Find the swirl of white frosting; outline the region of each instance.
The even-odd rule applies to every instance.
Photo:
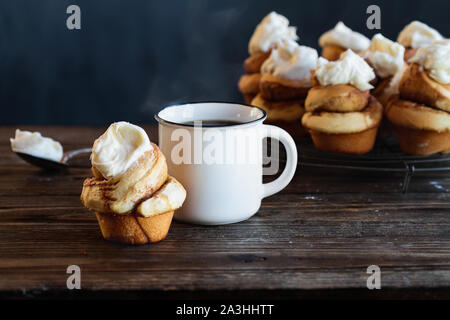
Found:
[[[298,37],[296,33],[296,27],[289,26],[289,20],[285,17],[275,12],[270,12],[258,25],[255,30],[250,40],[249,45],[249,51],[250,55],[254,54],[258,52],[268,52],[279,40],[285,39],[298,40]]]
[[[375,78],[375,74],[373,70],[364,59],[349,49],[343,53],[338,61],[330,62],[323,58],[319,58],[318,65],[315,71],[315,76],[322,86],[344,84],[350,84],[362,91],[371,90],[374,87],[369,83]]]
[[[310,83],[310,72],[316,68],[318,59],[318,54],[316,50],[305,46],[300,46],[296,41],[284,39],[278,43],[276,49],[272,50],[271,55],[264,63],[261,68],[261,74],[271,74],[280,77],[292,80],[306,80],[306,82]]]
[[[58,162],[62,161],[63,153],[63,149],[62,145],[58,142],[50,138],[44,137],[38,132],[22,131],[16,128],[15,134],[15,138],[10,138],[11,147],[14,152],[18,152],[34,156],[40,158],[46,159]]]
[[[335,28],[325,33],[321,36],[319,40],[319,46],[324,47],[327,45],[334,45],[339,46],[345,49],[351,49],[356,52],[359,52],[367,49],[370,45],[370,41],[368,38],[361,34],[353,31],[349,28],[342,22],[338,22]]]
[[[127,122],[118,122],[110,125],[104,134],[95,140],[92,150],[91,159],[92,164],[107,180],[119,177],[124,173],[146,152],[153,148],[145,131],[141,128]]]
[[[418,64],[425,69],[429,76],[438,82],[446,85],[450,83],[450,40],[443,40],[441,41],[437,41],[429,46],[422,48],[418,49],[417,53],[413,57],[409,59],[409,62]]]
[[[417,21],[413,21],[404,28],[400,33],[397,40],[402,45],[407,48],[421,48],[425,47],[429,45],[435,41],[443,39],[442,35],[436,30],[421,22]]]
[[[404,62],[404,58],[405,48],[401,45],[386,38],[380,34],[376,34],[372,39],[371,43],[368,49],[362,55],[368,59],[375,70],[378,76],[382,78],[393,76],[403,68]]]

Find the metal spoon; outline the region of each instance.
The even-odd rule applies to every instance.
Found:
[[[44,169],[51,170],[62,170],[67,169],[70,167],[85,167],[83,166],[69,165],[69,160],[79,155],[84,154],[90,154],[93,150],[90,148],[83,148],[85,149],[80,149],[69,151],[64,153],[62,158],[59,162],[42,158],[27,154],[19,152],[15,152],[17,155],[30,164]]]

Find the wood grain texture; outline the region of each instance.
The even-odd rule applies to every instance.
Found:
[[[168,291],[213,290],[224,291],[244,289],[259,292],[288,290],[366,289],[366,270],[369,265],[379,265],[382,270],[382,288],[387,289],[417,290],[434,289],[444,290],[450,287],[450,174],[431,174],[414,177],[408,195],[399,194],[402,178],[395,176],[313,170],[300,167],[292,183],[281,193],[265,200],[259,213],[250,220],[236,225],[213,227],[196,226],[174,222],[166,240],[153,245],[134,247],[115,244],[103,240],[94,215],[82,206],[79,199],[83,179],[90,174],[89,169],[74,169],[62,174],[43,172],[26,164],[10,151],[8,138],[14,135],[14,127],[0,127],[0,293],[23,294],[27,293],[66,292],[67,265],[78,264],[82,271],[82,292],[126,290]],[[75,127],[22,127],[37,130],[61,141],[66,150],[89,146],[105,128]],[[153,126],[146,128],[152,140],[156,140],[157,129]]]

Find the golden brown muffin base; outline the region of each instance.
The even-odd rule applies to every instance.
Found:
[[[269,57],[271,53],[271,50],[267,52],[259,52],[252,55],[245,60],[244,65],[244,70],[248,73],[259,73],[262,65]]]
[[[344,134],[328,134],[313,130],[309,130],[313,141],[316,148],[322,151],[329,152],[347,154],[365,154],[371,151],[373,148],[377,134],[378,126],[358,133]]]
[[[450,153],[450,131],[444,132],[439,132],[427,130],[421,130],[408,128],[399,126],[395,126],[396,131],[400,147],[403,152],[411,155],[426,156],[438,153]]]
[[[325,45],[322,50],[322,57],[330,61],[338,61],[342,53],[346,51],[346,49],[342,47],[335,45]]]
[[[256,95],[259,91],[259,87],[261,78],[262,77],[260,73],[255,73],[253,74],[248,74],[242,75],[239,81],[238,86],[239,90],[244,94]]]
[[[430,78],[426,72],[417,64],[410,64],[403,75],[399,88],[400,96],[402,99],[414,101],[449,112],[450,112],[450,85],[441,84]]]
[[[267,100],[274,101],[294,100],[299,99],[304,99],[307,95],[312,85],[306,81],[302,80],[291,80],[282,78],[268,74],[264,74],[260,81],[260,93],[263,98]]]
[[[148,218],[137,217],[137,216],[131,214],[127,215],[119,215],[107,213],[96,213],[97,219],[103,236],[106,240],[128,244],[135,245],[140,245],[162,241],[167,236],[173,217],[174,211],[169,211],[169,212]]]
[[[325,86],[315,86],[309,90],[305,103],[305,108],[307,112],[323,111],[338,112],[346,112],[361,111],[367,106],[370,95],[370,91],[361,91],[353,86],[340,84],[341,85]]]

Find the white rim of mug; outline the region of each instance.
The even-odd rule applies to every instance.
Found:
[[[240,103],[231,102],[211,101],[201,101],[199,102],[190,102],[181,104],[169,105],[165,107],[156,114],[155,113],[154,117],[159,124],[163,124],[183,127],[194,128],[198,127],[194,124],[188,124],[171,121],[163,119],[159,114],[168,108],[199,104],[222,104],[237,105],[249,108],[256,109],[262,112],[262,116],[257,119],[245,122],[234,125],[226,126],[222,126],[202,127],[202,129],[227,129],[245,126],[256,124],[260,122],[264,122],[267,118],[267,112],[262,108],[246,104]]]

